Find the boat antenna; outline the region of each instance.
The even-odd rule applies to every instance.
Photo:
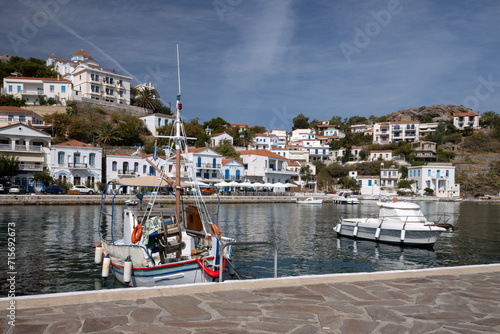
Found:
[[[180,70],[179,53],[179,45],[177,42],[177,57],[178,73],[178,94],[180,97],[181,93],[181,87],[180,74]]]

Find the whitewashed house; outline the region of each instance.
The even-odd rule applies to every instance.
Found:
[[[361,195],[368,196],[377,196],[381,193],[380,178],[379,176],[372,176],[358,175],[357,171],[349,171],[349,177],[355,179],[361,187],[360,190]]]
[[[222,157],[219,153],[212,149],[208,147],[202,147],[200,148],[193,148],[188,150],[188,155],[187,160],[193,162],[195,171],[195,175],[198,180],[211,185],[222,181],[223,177],[222,170]]]
[[[257,150],[262,149],[270,150],[278,147],[278,138],[276,135],[272,134],[263,134],[257,133],[254,138],[253,147],[253,148]]]
[[[102,101],[121,104],[130,104],[130,84],[132,77],[123,75],[118,73],[114,70],[104,68],[85,51],[81,50],[72,54],[69,61],[59,59],[53,54],[46,59],[46,65],[51,66],[64,78],[69,80],[73,85],[73,91],[70,92],[75,100],[85,98]]]
[[[284,183],[297,173],[288,170],[287,165],[288,159],[285,158],[267,150],[259,149],[261,150],[256,150],[240,151],[239,153],[245,166],[245,180],[251,182]]]
[[[396,143],[402,141],[407,142],[411,142],[415,141],[419,139],[419,121],[394,121],[392,122],[374,123],[373,128],[373,143],[383,144]]]
[[[423,166],[408,167],[408,179],[415,181],[414,187],[420,194],[424,194],[424,189],[429,188],[433,190],[435,196],[446,198],[460,198],[460,185],[455,183],[455,167],[450,163],[429,163]]]
[[[390,150],[371,150],[369,156],[369,161],[373,161],[380,160],[389,161],[393,160],[393,152]]]
[[[467,112],[469,113],[454,113],[453,116],[453,124],[456,128],[460,130],[464,130],[465,128],[469,127],[475,130],[480,128],[479,124],[479,120],[480,118],[479,114],[471,112]]]
[[[362,124],[354,124],[356,125],[351,125],[350,128],[352,133],[366,133],[367,130],[371,130],[372,129],[372,125]]]
[[[228,134],[224,132],[222,133],[214,134],[210,135],[211,147],[214,148],[215,148],[221,145],[222,141],[227,140],[225,141],[229,141],[233,146],[233,137]]]
[[[93,189],[96,183],[102,181],[102,149],[76,140],[71,140],[56,145],[52,145],[51,149],[50,166],[50,171],[53,178],[68,182],[74,185],[88,185]]]
[[[3,79],[4,94],[12,95],[16,98],[25,99],[27,105],[40,105],[40,95],[44,95],[47,99],[51,98],[53,99],[62,105],[66,105],[67,101],[72,100],[72,84],[69,80],[57,78],[41,78],[19,77],[14,77],[10,76]]]
[[[0,127],[11,125],[17,123],[22,123],[32,127],[36,128],[40,127],[44,125],[43,117],[34,112],[33,111],[21,108],[8,106],[0,106]]]
[[[380,185],[381,187],[385,187],[396,188],[401,176],[401,172],[400,174],[398,167],[392,166],[389,168],[384,168],[382,164],[380,171]]]
[[[44,132],[22,123],[16,123],[6,126],[0,127],[0,153],[8,154],[18,158],[19,164],[19,170],[18,175],[10,178],[13,184],[20,185],[25,187],[30,186],[34,186],[34,190],[41,190],[43,186],[41,183],[34,185],[32,180],[36,172],[42,172],[48,170],[51,140],[50,135]]]
[[[226,159],[222,158],[222,164],[223,180],[227,182],[229,182],[234,181],[239,182],[243,180],[244,170],[244,164],[239,161],[235,158],[230,158]]]
[[[286,145],[285,147],[288,151],[288,158],[292,160],[297,161],[301,163],[305,162],[309,162],[309,151],[301,145]]]
[[[155,114],[151,114],[144,116],[139,117],[139,119],[143,120],[146,126],[153,136],[157,136],[158,134],[157,129],[164,126],[174,123],[175,119],[175,116],[168,115],[157,113],[153,113]]]
[[[286,130],[280,129],[273,129],[271,132],[271,134],[273,134],[277,136],[278,138],[278,147],[282,147],[280,148],[286,147],[284,146],[288,144],[288,134]]]
[[[307,150],[309,154],[309,161],[320,161],[324,162],[330,160],[332,156],[332,151],[331,153],[329,145],[325,145],[316,139],[312,140],[302,140],[302,144],[303,148]]]

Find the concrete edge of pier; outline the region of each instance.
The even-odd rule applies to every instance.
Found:
[[[411,270],[378,272],[317,275],[248,280],[240,281],[228,281],[221,284],[216,283],[193,284],[174,286],[142,288],[130,288],[62,293],[48,294],[10,298],[0,298],[0,308],[5,309],[10,305],[11,301],[15,299],[16,309],[23,309],[71,305],[104,302],[111,302],[121,300],[132,300],[165,296],[188,295],[198,293],[208,293],[226,291],[288,287],[321,284],[344,283],[381,280],[405,279],[450,275],[463,275],[500,272],[500,264],[490,264],[486,265],[479,265]]]

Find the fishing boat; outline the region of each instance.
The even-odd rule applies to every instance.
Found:
[[[404,245],[432,247],[442,233],[447,230],[445,225],[439,226],[433,222],[428,221],[420,209],[419,205],[412,203],[394,201],[396,202],[378,202],[380,209],[378,217],[340,219],[334,229],[339,236],[344,236],[359,239],[363,239],[386,243]]]
[[[206,206],[198,183],[193,162],[188,160],[187,148],[187,139],[181,118],[180,87],[180,72],[178,67],[179,81],[179,91],[177,97],[175,121],[172,134],[168,136],[156,136],[168,140],[165,160],[175,163],[175,177],[169,177],[151,160],[146,160],[154,167],[155,175],[142,177],[119,179],[108,182],[103,192],[101,202],[101,213],[99,221],[99,242],[96,247],[95,262],[102,263],[102,277],[108,277],[110,270],[117,280],[128,286],[140,287],[209,282],[216,281],[224,270],[226,262],[231,261],[231,246],[224,245],[235,240],[222,235],[219,229],[217,219],[213,219]],[[126,206],[123,210],[123,214],[119,215],[115,206],[115,199],[121,187],[154,187],[144,208],[135,206]],[[161,187],[172,187],[175,192],[175,206],[170,208],[162,204],[158,204]],[[186,205],[182,197],[181,170],[186,179],[182,182],[190,184],[190,197],[192,204]],[[113,194],[111,212],[104,205],[108,193]],[[109,224],[110,233],[102,234],[101,227],[104,223]],[[117,231],[123,231],[118,237]]]
[[[321,199],[315,199],[312,197],[307,197],[309,198],[305,198],[297,199],[296,203],[299,204],[322,204],[323,200]]]

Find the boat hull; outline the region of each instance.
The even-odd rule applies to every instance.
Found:
[[[133,267],[132,271],[131,282],[128,283],[124,282],[124,269],[123,265],[111,262],[111,268],[116,279],[127,286],[140,287],[146,287],[163,286],[187,284],[198,283],[212,282],[215,280],[203,272],[196,260],[190,260],[181,262],[151,267]]]
[[[428,247],[432,247],[438,239],[442,232],[446,231],[446,229],[435,226],[420,224],[407,224],[406,226],[402,223],[382,223],[377,219],[370,219],[365,221],[355,220],[342,220],[334,228],[338,235],[356,239],[369,240],[385,243],[402,245]]]

